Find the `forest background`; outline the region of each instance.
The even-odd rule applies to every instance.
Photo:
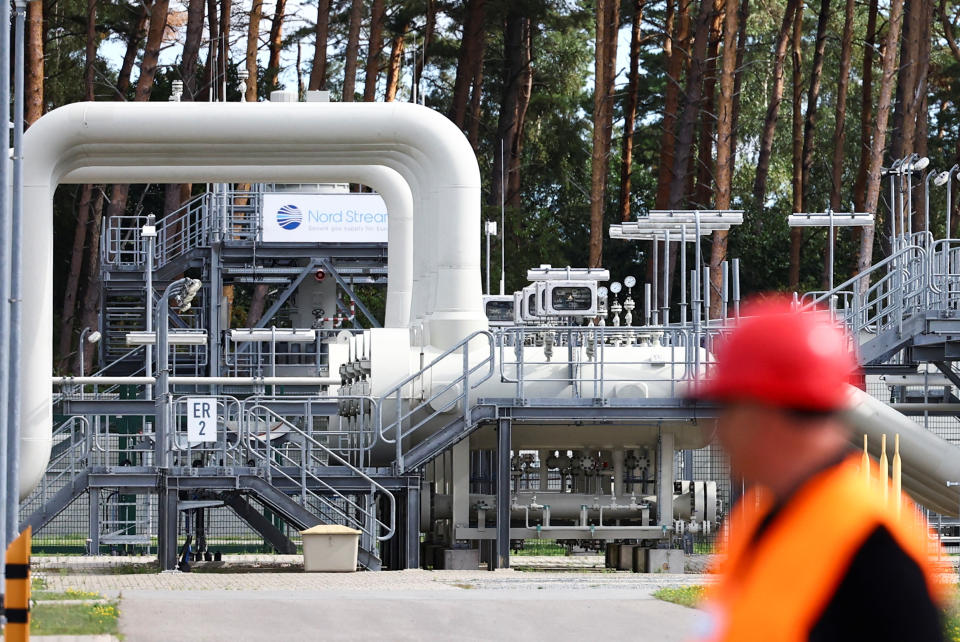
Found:
[[[484,219],[500,220],[503,197],[506,225],[491,254],[494,275],[500,273],[500,240],[505,243],[507,293],[524,285],[526,268],[542,264],[608,267],[617,278],[633,273],[642,283],[652,275],[651,244],[605,239],[608,225],[654,209],[709,208],[746,210],[743,226],[703,239],[703,255],[719,288],[719,263],[729,256],[741,258],[743,292],[822,289],[826,278],[826,229],[787,227],[791,212],[864,211],[877,213],[876,228],[847,228],[837,234],[837,284],[889,251],[888,191],[882,169],[910,152],[930,157],[931,168],[948,169],[960,158],[960,120],[957,110],[960,4],[943,0],[659,0],[240,0],[32,0],[28,5],[25,102],[27,124],[58,106],[77,101],[169,101],[175,80],[183,83],[183,100],[265,100],[273,90],[329,90],[337,101],[416,100],[445,114],[464,131],[477,153],[483,179]],[[85,185],[60,187],[55,199],[56,366],[73,370],[78,333],[99,323],[99,238],[105,219],[126,214],[169,215],[205,185]],[[235,296],[234,317],[253,325],[271,293],[254,287]],[[938,237],[945,236],[946,187],[933,187],[930,196],[931,227]],[[922,175],[914,178],[915,230],[923,230],[926,205]],[[952,238],[960,221],[960,198],[953,194]]]

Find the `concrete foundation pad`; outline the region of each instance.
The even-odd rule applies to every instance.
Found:
[[[648,549],[646,557],[647,563],[645,572],[652,573],[684,574],[684,555],[683,551],[675,549]]]
[[[447,549],[443,551],[443,570],[465,570],[476,571],[480,565],[479,549]]]

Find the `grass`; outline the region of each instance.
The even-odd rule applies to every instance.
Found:
[[[43,590],[31,591],[31,598],[37,601],[52,601],[75,600],[99,600],[104,598],[99,593],[69,588],[65,592],[60,592]]]
[[[567,547],[557,544],[555,540],[541,539],[526,539],[522,548],[513,552],[514,556],[563,556],[567,555]]]
[[[665,601],[670,602],[691,608],[696,608],[703,600],[706,587],[697,585],[683,587],[663,588],[658,590],[652,594],[653,597]]]
[[[32,635],[82,635],[117,634],[118,608],[115,602],[105,604],[67,604],[45,603],[38,604],[31,609],[31,620],[30,631]]]

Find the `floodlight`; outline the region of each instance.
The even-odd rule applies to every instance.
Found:
[[[86,338],[87,341],[92,344],[98,343],[101,340],[102,336],[100,332],[95,330],[89,334]]]
[[[929,164],[929,157],[922,157],[917,160],[911,163],[911,170],[916,171],[921,171],[926,168]]]
[[[949,171],[942,171],[934,178],[933,182],[935,186],[942,186],[946,184],[949,178]]]

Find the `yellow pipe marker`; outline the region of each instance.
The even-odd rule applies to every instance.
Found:
[[[889,472],[888,461],[886,451],[886,434],[881,435],[881,451],[879,463],[880,470],[879,479],[882,486],[882,494],[884,503],[887,504],[889,500],[889,480],[888,476]]]
[[[863,439],[864,444],[861,462],[861,467],[866,485],[869,489],[870,483],[870,457],[868,453],[868,438],[867,434],[864,434]]]
[[[30,560],[32,528],[28,526],[9,546],[6,553],[6,587],[4,599],[4,610],[7,621],[5,632],[5,638],[7,642],[20,642],[29,640],[29,632],[30,620],[29,614],[30,586]]]
[[[899,436],[898,432],[895,436],[894,454],[892,463],[893,491],[896,513],[898,517],[901,513],[902,501],[901,484],[902,486],[902,464],[899,449]]]

